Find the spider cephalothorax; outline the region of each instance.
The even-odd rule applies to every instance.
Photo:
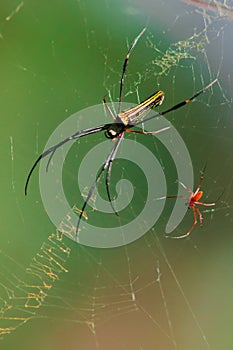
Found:
[[[126,125],[122,123],[114,123],[110,125],[105,132],[105,134],[106,138],[114,140],[123,133],[126,129]]]

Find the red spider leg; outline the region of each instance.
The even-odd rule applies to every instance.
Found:
[[[206,169],[207,163],[206,163],[202,171],[201,170],[201,175],[199,181],[196,191],[194,192],[194,196],[200,191],[201,185],[204,178],[205,171]]]
[[[164,197],[156,198],[159,200],[169,198],[180,198],[188,200],[190,199],[185,196],[162,196]]]
[[[154,135],[156,134],[167,130],[171,128],[169,127],[165,127],[156,131],[148,132],[147,132],[140,130],[141,131],[137,130],[126,129],[125,132],[129,133],[133,133],[147,135]]]
[[[187,191],[192,194],[193,194],[193,191],[182,183],[182,182],[179,181],[179,184]]]
[[[179,196],[167,196],[163,198],[180,198],[188,200],[188,199],[190,199],[185,196],[181,196],[183,195]]]
[[[195,202],[196,205],[209,206],[213,206],[217,204],[215,203],[205,203],[197,201],[198,202]]]
[[[187,233],[183,235],[179,236],[166,236],[168,235],[164,236],[167,238],[176,239],[181,239],[187,237],[188,237],[195,227],[197,223],[197,217],[196,213],[198,213],[199,218],[201,223],[202,223],[202,217],[200,212],[199,209],[194,206],[191,207],[193,211],[194,221],[191,227]]]
[[[204,225],[203,224],[203,217],[199,209],[200,208],[194,207],[196,212],[197,212],[198,216],[199,216],[200,226]]]

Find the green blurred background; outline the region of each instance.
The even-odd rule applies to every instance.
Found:
[[[232,225],[233,221],[232,198],[233,145],[232,134],[232,97],[233,77],[232,60],[233,56],[231,10],[211,8],[196,7],[184,2],[118,1],[63,0],[57,1],[4,1],[0,3],[1,137],[1,220],[2,224],[0,249],[1,349],[33,349],[37,350],[62,349],[164,349],[233,349],[232,326]],[[137,46],[129,64],[126,82],[124,101],[136,103],[138,98],[143,99],[159,88],[166,92],[164,109],[188,97],[217,76],[219,81],[211,92],[204,95],[196,102],[169,116],[186,143],[193,161],[195,183],[204,164],[208,164],[203,186],[207,202],[214,202],[222,192],[215,211],[204,213],[204,228],[197,227],[188,240],[169,240],[162,237],[174,202],[167,203],[163,215],[153,229],[140,239],[126,247],[106,250],[82,247],[67,238],[47,240],[55,230],[44,209],[40,197],[37,170],[32,178],[28,197],[24,196],[24,186],[27,173],[52,132],[66,117],[86,107],[99,103],[104,95],[110,93],[113,100],[117,100],[122,64],[128,45],[146,25],[147,33]],[[138,196],[125,215],[132,215],[141,207],[146,191],[146,184],[140,171],[135,177],[134,166],[118,161],[113,176],[113,181],[122,176],[122,169],[133,182]],[[72,201],[82,202],[81,196],[76,198],[74,188],[79,161],[77,148],[71,150],[63,184]],[[171,158],[149,140],[143,141],[153,150],[164,167],[170,193],[176,191],[176,170]],[[81,155],[104,136],[97,135],[80,143],[78,148]],[[182,234],[191,226],[193,218],[189,212],[174,234]],[[98,212],[90,213],[98,221]],[[111,214],[110,220],[116,220]]]

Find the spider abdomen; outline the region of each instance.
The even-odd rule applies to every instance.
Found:
[[[198,192],[195,196],[195,201],[198,202],[203,195],[203,191],[198,191]]]

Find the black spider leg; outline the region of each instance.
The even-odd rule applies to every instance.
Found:
[[[216,79],[196,93],[191,97],[190,98],[183,101],[164,111],[156,114],[154,115],[139,121],[129,126],[131,127],[135,126],[150,120],[160,116],[162,115],[162,116],[169,113],[170,112],[179,109],[179,108],[184,106],[189,103],[197,97],[203,93],[215,84],[218,80]]]
[[[51,160],[56,150],[67,142],[73,140],[92,134],[108,129],[108,127],[112,124],[106,124],[95,128],[91,128],[79,131],[68,137],[63,140],[57,144],[51,147],[40,155],[35,162],[32,167],[30,171],[26,180],[25,189],[25,195],[27,195],[27,190],[30,179],[32,174],[40,160],[50,154],[51,154],[48,161],[46,168],[46,172],[48,169],[48,167]]]
[[[128,51],[124,61],[122,73],[120,85],[119,101],[118,110],[118,114],[119,114],[121,110],[122,100],[123,91],[124,85],[124,81],[127,67],[129,58],[130,58],[130,55],[137,43],[140,38],[143,34],[145,32],[146,28],[143,28],[143,29],[135,39]]]
[[[107,172],[106,176],[105,183],[108,199],[114,213],[118,216],[119,216],[118,212],[115,209],[113,205],[109,189],[111,174],[113,162],[115,158],[117,152],[121,141],[123,138],[123,133],[118,140],[120,140],[119,142],[117,141],[116,147],[114,147],[112,155],[107,168]]]
[[[140,38],[144,33],[146,29],[147,28],[143,28],[141,32],[139,34],[134,40],[128,51],[123,64],[122,74],[120,84],[119,100],[118,109],[118,114],[120,113],[121,109],[123,93],[124,85],[124,81],[128,63],[130,56],[130,55],[137,43]],[[118,215],[118,214],[113,205],[109,189],[112,165],[112,161],[111,161],[107,172],[105,184],[106,186],[107,195],[111,206],[115,214]],[[108,104],[105,97],[104,96],[103,100],[106,110],[108,111],[115,123],[118,119],[121,123],[122,122],[119,117],[115,117]]]
[[[116,122],[116,118],[114,114],[109,106],[105,97],[105,95],[102,99],[106,110],[112,118],[114,122]]]
[[[116,214],[115,208],[113,206],[109,191],[108,189],[107,178],[109,179],[111,171],[111,165],[114,160],[120,144],[123,138],[124,133],[122,133],[118,138],[114,145],[113,149],[111,151],[105,162],[101,168],[97,176],[95,181],[91,187],[81,210],[78,221],[76,229],[76,235],[78,232],[79,228],[82,217],[89,200],[92,196],[96,187],[98,184],[104,171],[107,169],[106,182],[106,186],[108,197],[110,204],[113,209],[113,210]]]

